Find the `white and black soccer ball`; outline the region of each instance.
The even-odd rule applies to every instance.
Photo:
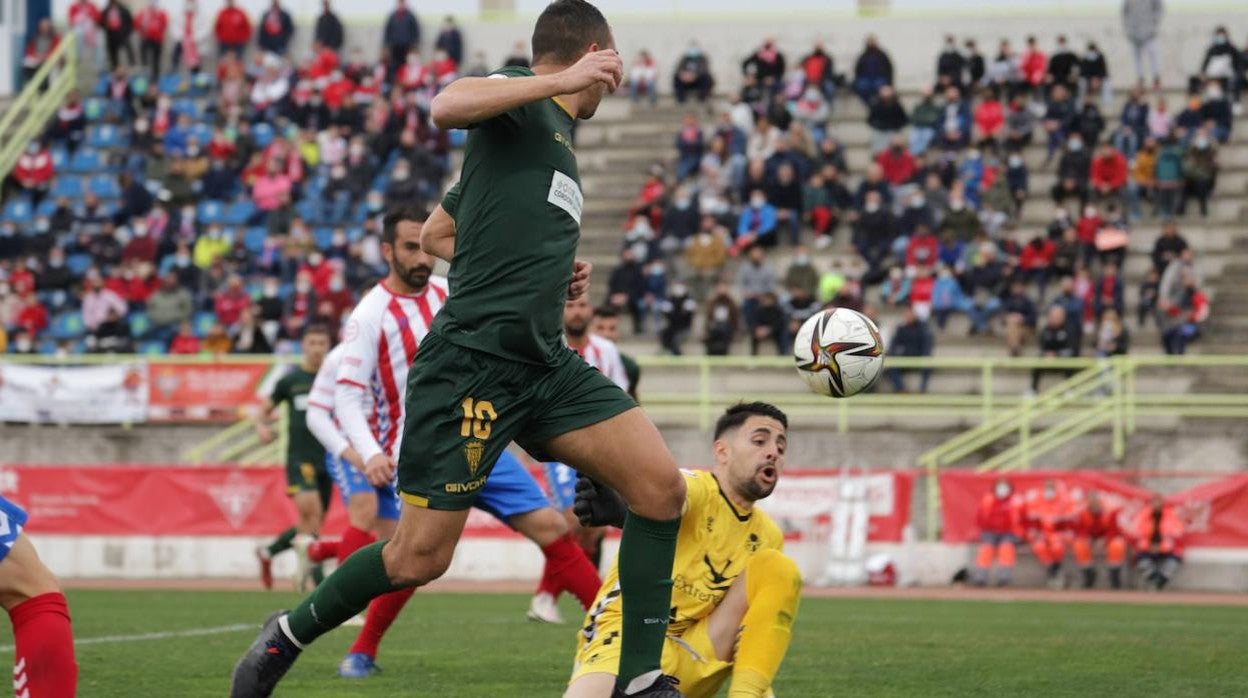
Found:
[[[880,376],[884,361],[884,349],[878,328],[868,317],[847,308],[836,308],[817,312],[803,324],[795,338],[793,352],[798,372],[815,393],[838,398],[850,397],[871,388]]]

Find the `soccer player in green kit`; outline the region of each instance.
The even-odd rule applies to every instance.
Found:
[[[591,118],[606,92],[617,89],[624,73],[606,18],[585,0],[555,0],[538,18],[532,39],[533,69],[508,67],[486,78],[464,78],[448,86],[432,103],[432,118],[441,129],[469,128],[460,183],[424,225],[419,246],[450,263],[450,296],[421,345],[408,379],[406,423],[397,465],[379,453],[364,468],[371,475],[396,471],[404,505],[395,538],[360,549],[293,611],[273,614],[234,670],[232,697],[268,696],[305,646],[363,609],[372,598],[399,588],[426,584],[445,573],[475,497],[499,454],[513,439],[541,460],[558,460],[618,490],[631,507],[618,554],[622,608],[621,663],[614,695],[678,698],[682,695],[658,668],[670,611],[672,563],[685,493],[684,479],[658,431],[627,394],[562,343],[562,315],[565,299],[585,293],[590,268],[575,260],[583,202],[570,131],[577,118]]]
[[[323,325],[312,324],[306,328],[301,339],[302,361],[277,381],[270,396],[264,400],[256,419],[256,431],[262,443],[271,443],[275,437],[271,427],[276,409],[284,403],[289,405],[286,458],[287,495],[291,497],[299,514],[298,523],[279,534],[270,545],[257,548],[256,553],[261,569],[261,580],[266,589],[272,588],[272,557],[290,548],[297,534],[312,537],[318,533],[331,497],[333,482],[326,468],[324,449],[308,428],[305,422],[308,396],[315,376],[332,344],[328,329]],[[300,577],[296,582],[299,587],[306,581],[302,577],[305,570],[300,570]]]

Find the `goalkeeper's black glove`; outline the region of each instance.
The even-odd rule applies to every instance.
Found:
[[[576,482],[573,510],[582,526],[595,527],[608,525],[623,528],[628,510],[628,506],[624,499],[613,489],[581,475]]]

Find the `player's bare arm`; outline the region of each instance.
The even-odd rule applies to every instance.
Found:
[[[463,128],[483,122],[529,103],[562,95],[572,95],[601,82],[613,93],[623,80],[623,63],[615,49],[601,49],[594,43],[590,51],[573,65],[557,72],[505,79],[467,77],[456,80],[434,98],[431,107],[431,118],[440,129]]]
[[[275,419],[275,414],[276,406],[271,399],[266,397],[262,402],[259,410],[254,419],[255,430],[259,439],[262,444],[266,444],[270,443],[276,438],[271,425]]]
[[[437,205],[421,229],[420,246],[425,252],[449,263],[454,255],[456,229],[454,220],[441,205]]]

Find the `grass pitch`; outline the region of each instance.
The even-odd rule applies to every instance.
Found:
[[[1242,652],[1248,645],[1248,607],[806,598],[802,602],[792,647],[774,690],[780,698],[832,696],[1086,696],[1095,695],[1244,696],[1248,679]],[[337,629],[306,651],[277,692],[279,696],[330,697],[401,695],[451,697],[559,696],[569,672],[579,612],[565,600],[563,611],[570,624],[555,628],[525,621],[526,596],[502,594],[417,593],[386,639],[378,661],[386,671],[364,682],[347,682],[334,677],[335,666],[355,635],[352,628]],[[79,641],[80,697],[225,696],[232,664],[254,636],[254,628],[220,630],[238,624],[257,624],[273,609],[291,605],[298,599],[287,593],[111,591],[74,590],[68,596]],[[5,638],[1,662],[12,663],[11,638]]]

